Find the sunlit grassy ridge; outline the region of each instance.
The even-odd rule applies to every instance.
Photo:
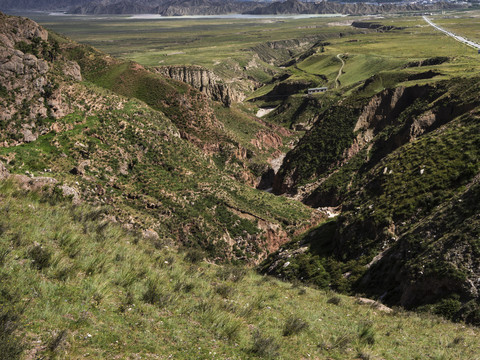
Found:
[[[478,330],[436,319],[403,312],[388,314],[366,305],[357,305],[355,299],[281,282],[241,268],[227,267],[206,263],[195,251],[181,255],[174,249],[141,237],[107,221],[103,215],[108,209],[72,205],[68,202],[37,193],[25,193],[9,182],[1,182],[0,187],[0,207],[2,214],[0,239],[1,313],[17,314],[18,330],[13,334],[2,324],[0,331],[8,340],[21,339],[25,349],[23,356],[61,358],[124,358],[227,359],[267,358],[290,359],[299,357],[345,359],[363,357],[391,359],[423,359],[427,358],[478,359]]]

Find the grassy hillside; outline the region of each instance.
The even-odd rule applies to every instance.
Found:
[[[282,140],[272,128],[250,115],[237,116],[236,126],[241,128],[232,132],[217,119],[209,99],[186,84],[169,80],[134,63],[118,61],[87,46],[79,45],[54,34],[58,52],[56,58],[45,60],[47,70],[40,74],[34,68],[27,74],[15,74],[2,68],[1,74],[9,80],[1,105],[13,113],[2,133],[7,142],[0,150],[0,157],[12,173],[36,176],[48,175],[71,186],[83,201],[111,205],[119,221],[135,228],[155,231],[164,243],[170,242],[206,250],[211,258],[236,261],[255,262],[313,221],[320,220],[316,213],[302,204],[258,191],[247,185],[257,181],[248,166],[249,162],[265,162],[270,153],[282,146]],[[14,43],[33,44],[33,40],[14,29],[25,21],[35,32],[41,29],[34,22],[2,15],[2,21],[9,25],[0,29],[15,41],[3,45],[6,51],[15,52]],[[279,140],[275,147],[254,146],[251,140],[256,138],[259,131]],[[16,108],[14,99],[25,94],[9,82],[33,86],[22,102],[22,109]],[[236,135],[253,120],[259,129],[242,137]],[[29,54],[13,57],[20,67],[32,60]],[[231,116],[230,109],[224,109],[222,117],[226,124]],[[67,73],[73,69],[78,69],[77,80],[72,79]],[[39,103],[47,108],[37,110]],[[42,34],[45,38],[50,36],[45,30]],[[84,80],[79,82],[80,71]],[[24,123],[17,122],[19,115]]]
[[[34,357],[80,359],[120,358],[230,359],[264,358],[291,359],[295,357],[347,359],[365,358],[404,359],[442,358],[447,359],[476,359],[479,330],[449,323],[438,318],[401,312],[386,313],[368,305],[357,305],[356,299],[287,283],[258,275],[251,270],[207,263],[197,251],[191,251],[181,254],[174,249],[128,231],[106,219],[111,211],[108,207],[76,206],[67,201],[46,194],[21,191],[11,182],[0,182],[0,238],[1,314],[0,329],[2,357],[10,359]]]
[[[362,113],[344,115],[346,100],[341,111],[330,108],[333,112],[317,123],[285,160],[280,177],[293,168],[291,178],[297,181],[316,180],[318,185],[304,200],[314,206],[341,206],[343,211],[339,217],[313,231],[305,237],[281,250],[262,265],[263,270],[289,279],[301,278],[321,286],[330,286],[343,291],[372,293],[391,304],[429,308],[450,318],[465,319],[478,324],[478,300],[475,280],[478,272],[476,260],[463,262],[457,259],[477,258],[478,236],[478,210],[475,204],[479,200],[474,185],[479,173],[479,138],[477,93],[478,80],[457,79],[425,88],[418,87],[397,89],[394,93],[403,95],[395,97],[392,91],[383,91],[381,97],[372,100]],[[446,208],[452,208],[452,221],[445,225],[440,219]],[[364,131],[370,131],[371,140],[362,145]],[[351,121],[348,127],[340,131],[343,119]],[[295,254],[295,249],[301,245],[308,251]],[[449,301],[455,304],[447,310],[442,305]],[[358,125],[365,119],[373,120],[367,125]],[[457,232],[458,228],[466,229],[461,237]],[[346,141],[343,145],[338,139],[342,134]],[[413,100],[407,98],[416,93]],[[351,157],[342,161],[351,152]]]
[[[185,84],[165,78],[152,69],[131,61],[117,60],[86,45],[80,45],[58,35],[42,33],[44,43],[26,35],[25,43],[1,44],[19,65],[35,63],[29,55],[14,57],[15,49],[33,53],[41,43],[48,69],[31,70],[29,78],[0,66],[10,81],[0,91],[8,119],[0,160],[25,183],[48,175],[69,186],[84,205],[73,205],[53,193],[26,193],[7,181],[0,186],[2,212],[7,215],[0,222],[1,295],[4,347],[14,357],[23,349],[18,339],[24,339],[24,357],[93,358],[228,358],[439,359],[474,359],[479,345],[477,329],[454,325],[431,314],[479,325],[478,200],[479,152],[478,55],[432,30],[417,17],[381,19],[387,31],[357,29],[330,19],[235,25],[241,34],[222,34],[229,25],[225,21],[168,23],[173,27],[145,21],[145,38],[126,19],[88,23],[104,36],[123,33],[110,50],[125,51],[130,59],[133,45],[162,41],[168,42],[168,64],[180,64],[189,56],[229,80],[240,78],[257,86],[248,103],[226,107]],[[309,205],[252,188],[264,173],[273,173],[271,161],[289,151],[272,184],[276,193],[293,195]],[[332,290],[350,294],[363,293],[394,305],[426,312],[420,315],[361,305],[362,300],[335,294]],[[255,264],[274,252],[260,267],[263,272],[294,282],[294,286],[242,268],[218,264]],[[157,64],[159,52],[142,50],[141,58],[144,65]],[[334,206],[342,214],[324,223],[325,214],[316,207]],[[330,87],[326,94],[305,97],[306,88],[319,85]],[[276,108],[261,120],[253,115],[257,107]],[[3,35],[21,39],[14,23]],[[85,36],[85,28],[71,27]]]

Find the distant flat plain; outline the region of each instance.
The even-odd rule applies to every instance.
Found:
[[[317,53],[287,69],[297,77],[325,75],[330,83],[338,73],[340,62],[335,59],[336,54],[344,54],[346,63],[341,80],[342,86],[353,85],[383,71],[402,70],[408,63],[434,57],[449,57],[449,61],[434,68],[440,72],[439,79],[457,75],[468,76],[477,72],[479,55],[472,49],[451,39],[428,25],[419,14],[404,14],[381,17],[377,16],[264,16],[256,17],[232,15],[217,17],[172,17],[164,18],[154,15],[124,16],[91,16],[55,15],[44,13],[21,14],[31,17],[47,28],[67,36],[76,41],[89,44],[116,57],[134,61],[146,66],[173,65],[201,65],[227,75],[231,69],[244,69],[256,54],[251,47],[269,42],[293,39],[298,39],[307,42],[321,39],[328,44],[321,53]],[[430,16],[438,25],[475,41],[480,41],[479,11],[459,11],[443,14],[437,13]],[[369,21],[396,28],[389,31],[378,31],[351,27],[352,21]],[[263,72],[267,66],[278,72],[278,64],[263,64]]]

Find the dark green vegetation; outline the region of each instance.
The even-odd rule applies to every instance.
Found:
[[[263,271],[289,279],[300,278],[310,283],[353,293],[359,292],[381,298],[385,303],[432,311],[450,318],[479,324],[478,285],[474,285],[480,270],[477,262],[479,241],[478,176],[480,171],[479,104],[479,80],[474,71],[461,74],[454,72],[460,66],[474,65],[470,57],[441,56],[413,61],[406,50],[395,58],[377,62],[374,58],[384,51],[379,46],[384,35],[394,39],[396,34],[381,33],[376,44],[378,51],[367,55],[350,53],[346,59],[345,74],[340,76],[344,91],[340,102],[336,93],[319,96],[318,119],[294,149],[288,153],[274,183],[274,192],[296,194],[311,206],[341,206],[342,212],[338,218],[322,225],[282,249],[262,264]],[[304,59],[309,69],[329,71],[330,62],[321,65],[324,54],[316,60]],[[349,47],[364,53],[364,47],[344,39],[342,53]],[[355,70],[347,78],[349,62]],[[369,66],[363,69],[358,67],[368,59]],[[441,48],[436,54],[444,54]]]
[[[420,358],[473,359],[477,356],[478,330],[450,323],[436,317],[403,312],[383,313],[373,307],[357,304],[355,298],[337,295],[338,302],[334,303],[330,292],[294,286],[243,268],[212,264],[178,252],[171,247],[159,247],[157,243],[108,220],[111,208],[76,205],[46,193],[20,190],[11,180],[0,183],[0,290],[0,346],[2,357],[10,359],[25,358],[138,358],[213,359],[247,359],[264,358],[291,359],[299,356],[318,358],[357,359],[359,355],[389,359],[402,358]],[[401,342],[400,336],[410,340]]]

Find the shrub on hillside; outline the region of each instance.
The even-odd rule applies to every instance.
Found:
[[[152,281],[147,282],[147,288],[142,298],[145,302],[162,307],[166,306],[171,300],[171,295],[167,294],[163,294],[158,288],[156,284]]]

